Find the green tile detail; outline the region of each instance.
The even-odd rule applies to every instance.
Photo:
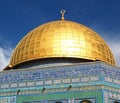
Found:
[[[44,94],[34,95],[22,95],[18,96],[17,101],[17,103],[22,103],[26,101],[34,101],[49,100],[56,100],[63,99],[76,98],[74,99],[81,98],[96,98],[97,103],[103,103],[102,94],[103,96],[102,91],[98,90],[96,91],[87,91],[83,92],[79,91],[69,92],[55,93]]]

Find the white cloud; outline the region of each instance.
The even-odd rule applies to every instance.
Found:
[[[107,36],[103,36],[105,37],[105,40],[109,46],[113,54],[116,61],[116,65],[120,67],[120,40],[119,42],[120,34],[119,36],[120,32],[116,32],[112,31],[114,32],[104,32],[102,33]]]
[[[110,47],[116,60],[117,65],[120,66],[120,41],[114,40],[116,41],[108,41],[108,44]]]
[[[8,65],[12,51],[13,49],[9,47],[6,48],[0,47],[0,70],[1,70],[6,66]]]
[[[114,56],[116,61],[116,65],[120,67],[120,39],[119,41],[120,35],[120,31],[107,30],[103,27],[105,26],[100,23],[93,23],[95,24],[91,25],[91,28],[93,28],[95,32],[96,31],[99,35],[101,35],[103,39],[104,37],[104,39],[109,46]]]

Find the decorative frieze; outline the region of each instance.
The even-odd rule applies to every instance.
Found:
[[[114,79],[113,78],[113,83],[118,84],[120,85],[120,80]]]
[[[80,78],[72,78],[71,81],[72,83],[76,82],[80,82]]]
[[[62,79],[62,83],[70,83],[70,79],[69,78],[67,79]]]
[[[13,88],[17,87],[17,83],[14,83],[9,86],[12,88]]]
[[[112,82],[112,78],[106,77],[105,76],[105,81],[110,82]]]
[[[0,98],[0,103],[8,103],[8,99],[10,98]]]
[[[34,86],[34,82],[27,82],[27,86]]]
[[[0,86],[1,90],[3,88],[11,88],[24,87],[33,86],[37,86],[52,85],[56,85],[69,83],[68,84],[74,83],[72,84],[77,83],[83,83],[87,82],[85,83],[92,82],[100,82],[100,77],[98,76],[91,76],[87,77],[89,76],[84,77],[86,76],[82,77],[70,78],[59,79],[55,79],[51,80],[52,79],[48,80],[50,79],[41,81],[37,81],[29,82],[31,81],[27,82],[22,82],[18,83],[20,82],[16,83],[8,84],[9,83],[5,84],[1,84]],[[107,82],[109,82],[116,85],[120,85],[120,80],[116,79],[113,79],[109,77],[104,77],[104,80]],[[110,90],[115,89],[113,88],[111,89]],[[109,88],[105,88],[108,89],[109,90]]]
[[[19,83],[18,86],[21,87],[25,87],[26,85],[26,83],[24,81],[23,83]]]
[[[43,85],[43,81],[37,81],[36,84],[36,86]]]
[[[52,84],[52,80],[47,80],[43,82],[45,83],[43,84],[47,85],[51,85]]]
[[[16,97],[14,96],[15,97],[10,97],[9,99],[10,103],[16,103]]]
[[[110,92],[107,94],[109,94],[109,98],[116,99],[120,100],[120,93],[116,93]]]
[[[109,93],[105,91],[103,92],[104,94],[104,101],[105,103],[109,103],[108,100],[109,102],[108,94]]]
[[[14,82],[15,84],[15,82],[32,81],[44,80],[51,79],[68,78],[72,78],[82,76],[90,76],[99,75],[103,75],[107,77],[109,77],[120,78],[120,69],[116,68],[118,67],[109,66],[108,68],[107,64],[97,63],[86,63],[82,64],[74,65],[67,66],[55,67],[47,69],[42,68],[38,69],[33,69],[27,70],[29,69],[25,70],[21,70],[5,72],[0,72],[0,83],[7,83],[11,82],[10,83]],[[89,80],[95,79],[96,78],[93,78]]]
[[[90,81],[98,81],[99,79],[99,77],[97,76],[92,76],[91,78],[90,76]]]
[[[58,80],[53,80],[53,84],[61,84],[61,79],[56,79]]]
[[[111,83],[118,85],[120,85],[120,81],[118,77],[118,79],[108,77],[104,77],[105,81]]]
[[[9,84],[4,84],[0,86],[2,87],[0,88],[9,88]]]
[[[89,81],[89,77],[82,77],[81,80],[81,82],[88,82]]]
[[[105,93],[104,97],[107,97],[105,98],[107,101],[108,94],[109,92],[109,98],[118,99],[120,100],[120,89],[116,88],[113,89],[112,87],[99,85],[95,86],[96,85],[92,86],[82,86],[74,87],[74,86],[70,89],[73,91],[87,91],[91,90],[89,91],[94,90],[101,90],[99,89],[107,90]],[[22,90],[21,89],[20,94],[39,94],[43,92],[39,89],[35,89],[33,90],[25,89],[27,90]],[[61,92],[68,91],[68,87],[64,88],[56,88],[46,89],[45,91],[46,93],[57,92]],[[17,91],[16,92],[12,92],[8,93],[3,92],[2,95],[0,93],[0,96],[7,96],[12,95],[16,95]],[[104,103],[108,103],[110,102],[106,102]]]
[[[1,97],[0,99],[0,103],[16,103],[16,96],[11,96],[13,97]]]

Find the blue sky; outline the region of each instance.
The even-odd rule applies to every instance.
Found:
[[[1,64],[0,68],[2,68],[6,65],[8,64],[11,53],[21,38],[28,32],[41,24],[51,21],[55,20],[59,20],[61,16],[60,12],[61,8],[66,10],[65,17],[68,20],[76,21],[89,27],[95,31],[104,38],[107,43],[110,47],[113,52],[115,57],[116,57],[117,65],[120,66],[120,45],[119,47],[120,41],[120,5],[120,0],[1,0],[0,3],[0,64]]]

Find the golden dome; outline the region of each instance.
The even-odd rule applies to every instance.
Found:
[[[57,21],[49,22],[38,27],[29,32],[18,44],[15,49],[12,55],[10,62],[10,66],[12,66],[12,67],[17,65],[28,61],[40,59],[45,58],[64,57],[68,57],[84,59],[91,60],[98,60],[106,62],[110,64],[115,65],[115,61],[113,55],[111,51],[103,39],[96,33],[94,31],[83,25],[79,24],[75,22],[64,20],[59,20]]]

